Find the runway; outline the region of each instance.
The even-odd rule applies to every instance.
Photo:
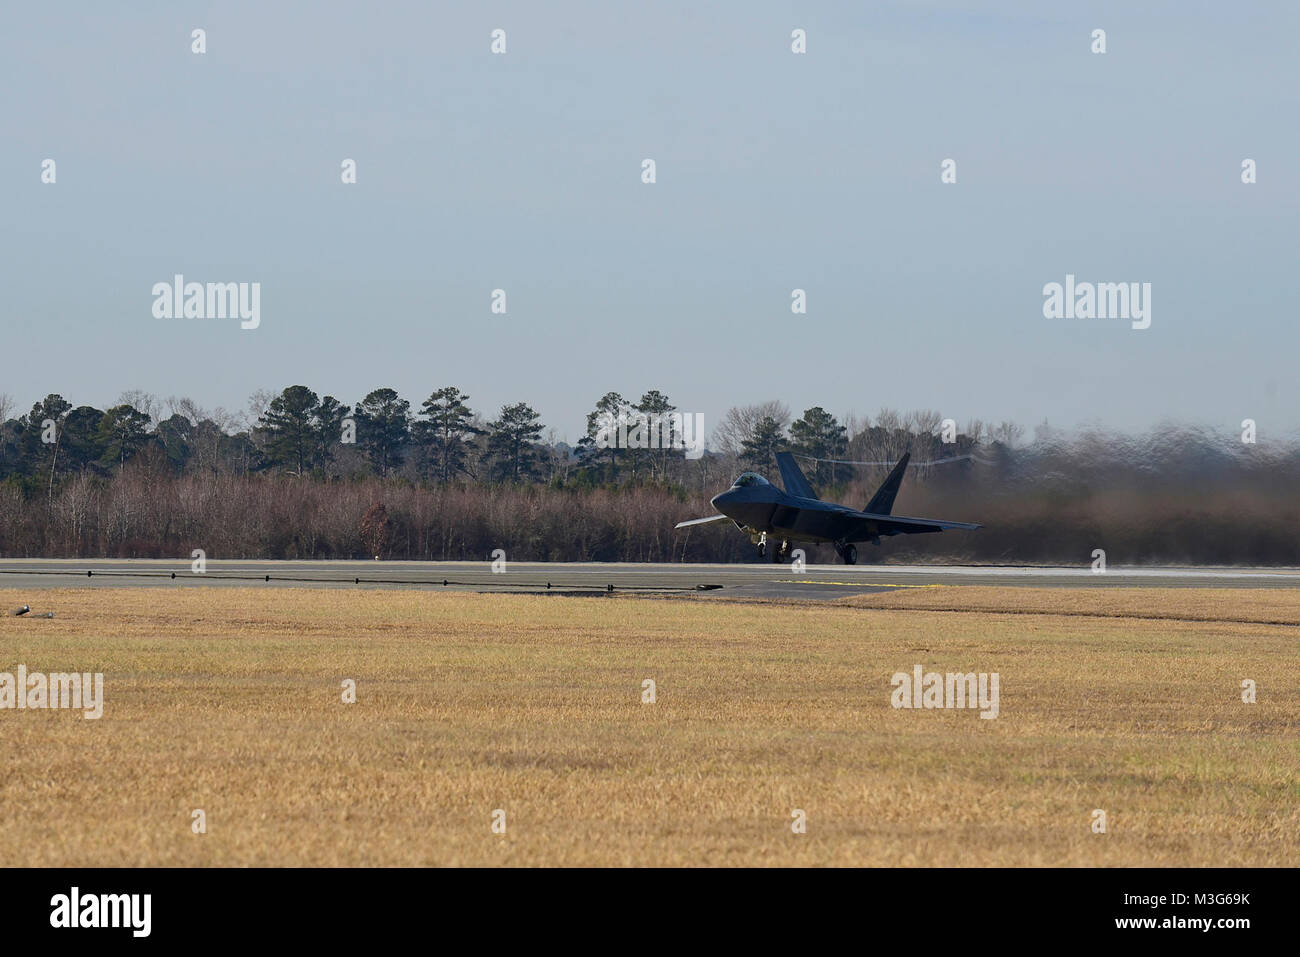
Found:
[[[496,573],[491,562],[271,561],[207,561],[204,574],[193,573],[190,560],[0,560],[0,588],[28,590],[62,587],[209,587],[254,586],[336,588],[340,587],[566,594],[696,594],[710,597],[808,599],[822,600],[906,588],[973,585],[997,585],[1041,588],[1170,587],[1273,588],[1300,587],[1300,568],[1114,567],[1097,574],[1088,566],[1000,566],[810,565],[798,572],[788,564],[712,565],[708,564],[508,563]]]

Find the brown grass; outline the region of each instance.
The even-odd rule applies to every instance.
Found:
[[[1025,589],[911,589],[854,601],[888,607],[735,605],[719,602],[253,588],[0,591],[0,602],[56,612],[56,619],[0,618],[0,669],[104,671],[107,705],[99,722],[64,711],[0,711],[0,841],[10,865],[918,865],[1295,865],[1300,858],[1300,675],[1294,665],[1298,631],[1290,626],[1077,616],[1123,609],[1300,621],[1300,593],[1184,589],[1071,593]],[[936,670],[997,671],[1001,676],[1001,717],[989,722],[973,712],[893,710],[889,677],[917,663]],[[1090,833],[1093,808],[1109,813],[1108,834]],[[1240,702],[1242,678],[1258,682],[1258,704]],[[808,833],[791,834],[791,808],[808,814]],[[340,702],[342,679],[357,680],[358,703]],[[208,834],[192,835],[190,811],[207,812]],[[645,677],[659,685],[656,705],[639,703]],[[495,808],[507,810],[507,835],[489,832]],[[1027,609],[1077,614],[1006,614]],[[982,607],[981,614],[932,609]]]
[[[880,608],[960,612],[964,613],[1045,614],[1063,616],[1146,618],[1159,620],[1300,625],[1300,591],[1282,588],[1241,589],[1116,587],[1112,588],[960,587],[899,588],[880,593],[837,599],[838,604],[861,608]]]

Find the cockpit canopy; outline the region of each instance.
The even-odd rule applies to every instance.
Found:
[[[733,482],[733,487],[748,487],[767,486],[771,484],[759,474],[752,472],[744,472]]]

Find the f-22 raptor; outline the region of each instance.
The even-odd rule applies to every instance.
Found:
[[[789,452],[781,452],[775,455],[785,488],[784,492],[755,472],[743,472],[730,488],[710,500],[721,514],[677,523],[676,529],[729,520],[750,537],[762,558],[769,551],[769,535],[780,540],[780,547],[772,549],[772,561],[786,561],[794,542],[832,543],[844,564],[853,565],[857,560],[856,542],[868,541],[878,546],[883,536],[937,532],[951,529],[974,530],[983,527],[977,524],[890,515],[911,454],[905,453],[863,510],[821,501]]]

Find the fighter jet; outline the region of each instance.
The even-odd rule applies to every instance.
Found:
[[[856,542],[869,541],[877,546],[883,536],[937,532],[951,529],[974,530],[983,526],[976,524],[890,515],[911,453],[904,455],[862,511],[821,501],[788,451],[775,455],[785,488],[784,492],[756,472],[743,472],[729,489],[712,498],[711,503],[721,514],[677,523],[676,529],[730,520],[755,543],[760,557],[767,555],[770,535],[781,542],[772,552],[773,561],[787,560],[794,542],[832,543],[844,564],[857,563]]]

